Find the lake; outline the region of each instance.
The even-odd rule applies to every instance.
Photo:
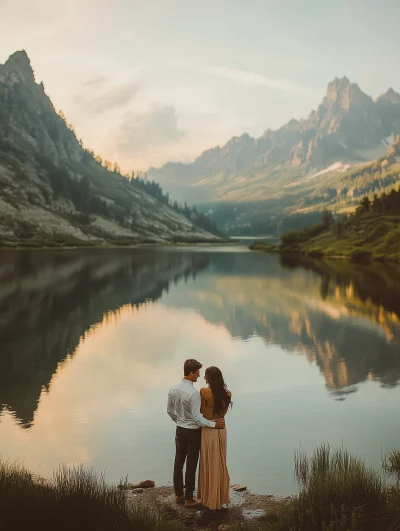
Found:
[[[228,464],[232,483],[243,483],[255,492],[288,495],[297,491],[293,476],[293,453],[299,449],[310,451],[322,442],[345,447],[366,459],[369,464],[379,468],[382,452],[400,447],[400,274],[398,268],[380,265],[364,268],[345,262],[298,262],[294,259],[253,252],[238,244],[221,247],[176,247],[113,250],[71,251],[2,252],[0,262],[0,451],[3,457],[22,462],[32,471],[49,477],[59,463],[82,464],[103,471],[108,481],[154,479],[159,486],[171,483],[174,454],[174,425],[165,412],[168,388],[181,379],[183,360],[194,357],[204,364],[198,387],[202,386],[205,367],[219,365],[233,394],[233,406],[228,415]]]

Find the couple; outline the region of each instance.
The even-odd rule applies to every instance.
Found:
[[[193,385],[200,376],[201,363],[193,359],[187,359],[184,364],[184,377],[181,382],[171,388],[168,395],[168,404],[167,411],[172,420],[177,424],[175,441],[176,445],[176,450],[173,481],[177,504],[184,504],[189,508],[197,508],[203,506],[212,510],[221,509],[223,504],[229,503],[229,486],[230,480],[226,463],[227,437],[224,418],[231,404],[231,394],[227,389],[221,371],[216,367],[208,367],[205,372],[205,379],[207,386],[198,391]],[[197,494],[198,502],[193,499],[195,487],[195,478],[200,450],[201,454]],[[186,460],[185,485],[185,493],[183,479],[183,468]]]

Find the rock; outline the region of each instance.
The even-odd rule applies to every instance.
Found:
[[[142,488],[134,488],[133,490],[133,494],[138,494],[143,493],[144,489]]]
[[[237,484],[235,484],[231,486],[234,491],[239,492],[246,490],[247,490],[247,487],[243,485]]]
[[[218,531],[228,531],[230,530],[230,526],[226,524],[222,524],[218,527]]]
[[[130,488],[135,489],[144,489],[151,488],[155,487],[155,482],[151,480],[146,480],[131,486]]]
[[[136,484],[128,483],[119,484],[117,489],[124,490],[134,490],[135,492],[136,493],[143,492],[143,489],[146,489],[155,487],[155,482],[151,480],[146,480]]]
[[[243,511],[242,513],[245,519],[249,520],[252,519],[262,518],[265,517],[266,513],[264,509],[259,509],[252,509]]]

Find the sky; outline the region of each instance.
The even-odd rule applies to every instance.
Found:
[[[258,137],[268,128],[277,129],[292,118],[304,118],[320,103],[331,79],[345,75],[374,98],[391,87],[400,92],[400,70],[397,66],[397,41],[400,4],[397,0],[219,0],[50,0],[0,0],[1,37],[0,42],[0,64],[17,50],[26,49],[38,82],[42,81],[57,110],[62,110],[86,146],[108,160],[117,161],[125,171],[146,170],[151,166],[157,167],[168,161],[191,161],[206,149],[225,144],[232,137],[247,133]]]

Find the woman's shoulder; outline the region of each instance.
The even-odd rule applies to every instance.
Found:
[[[211,395],[212,393],[210,388],[208,387],[204,387],[200,389],[200,393],[203,397],[207,397]]]

